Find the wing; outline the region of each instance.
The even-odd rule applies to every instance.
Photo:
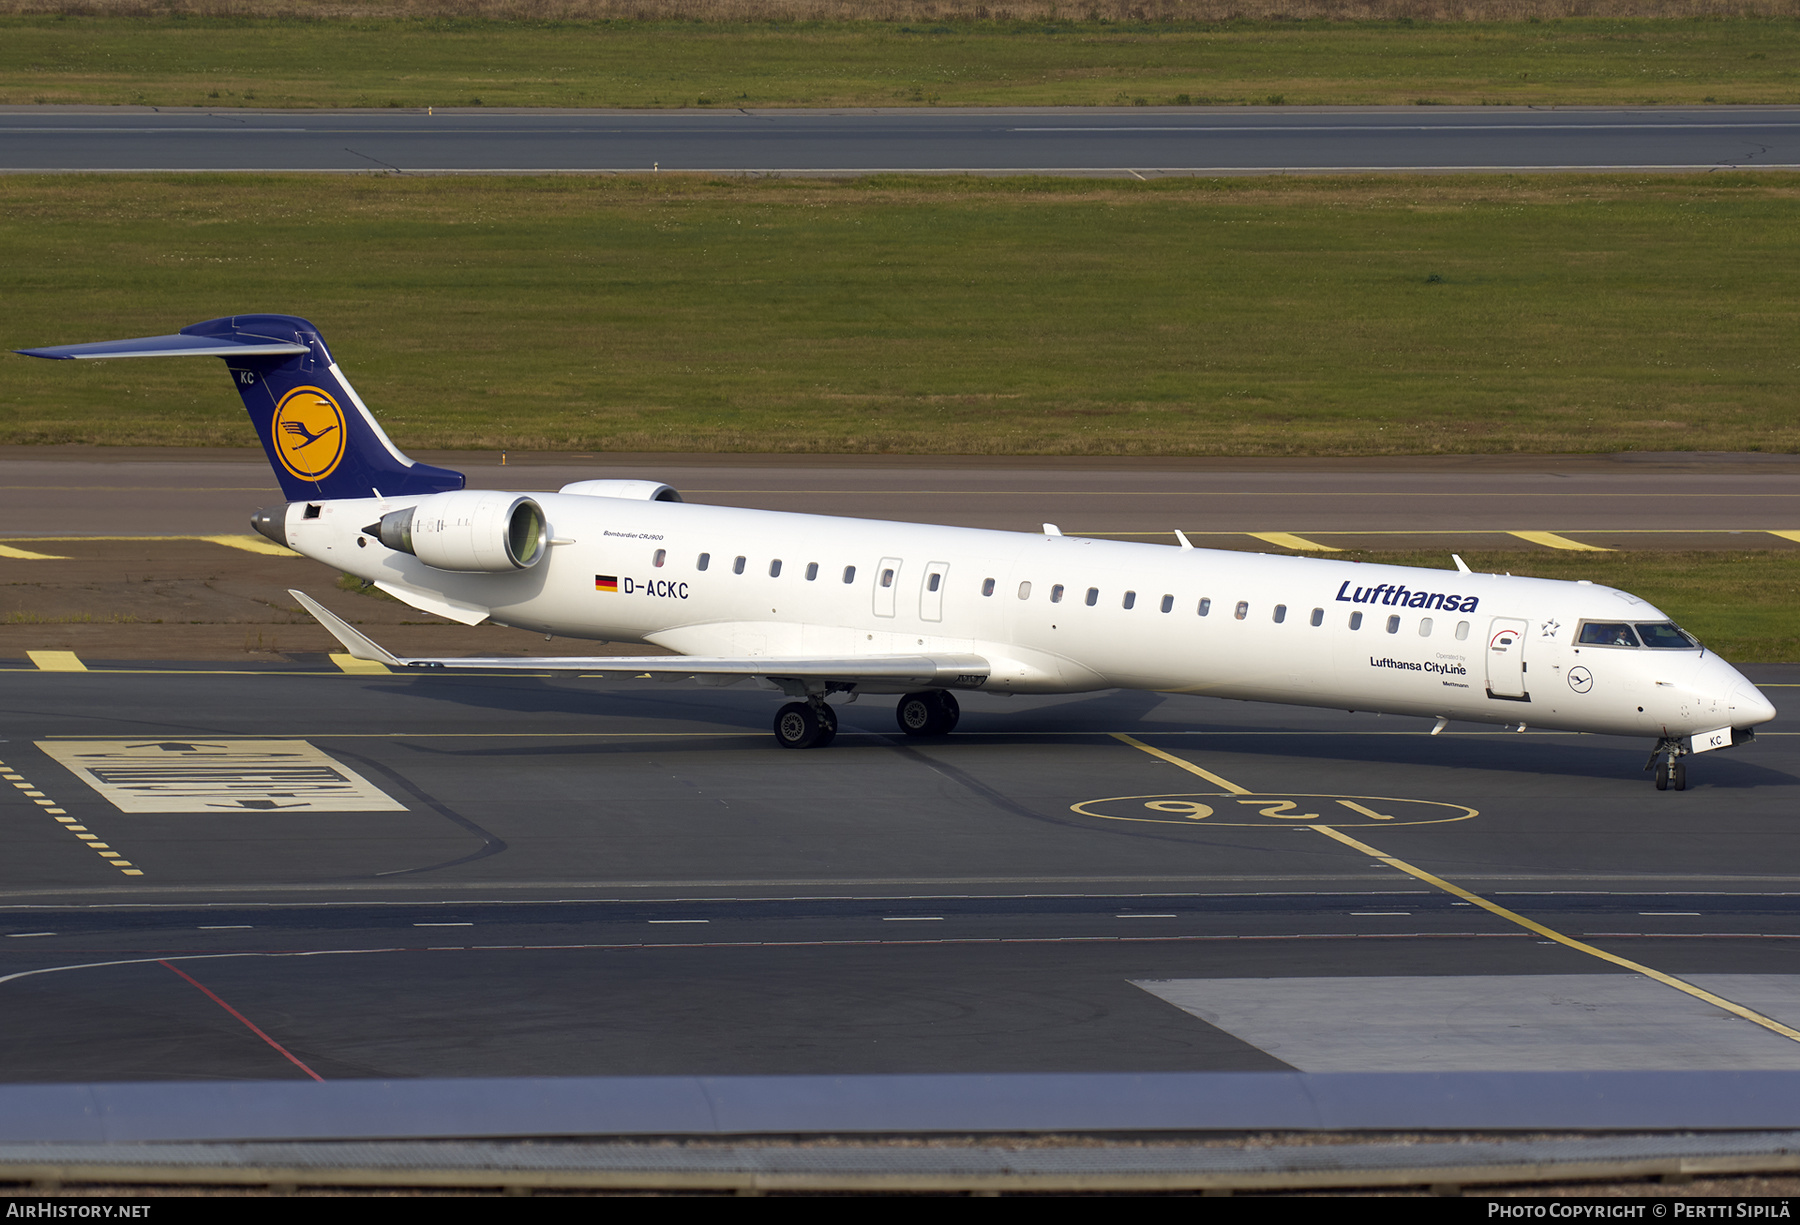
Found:
[[[979,655],[960,654],[853,657],[849,658],[644,656],[399,658],[299,590],[288,591],[354,658],[378,662],[390,667],[530,671],[570,671],[643,675],[665,680],[753,677],[850,685],[864,682],[925,688],[980,688],[990,676],[990,663]]]

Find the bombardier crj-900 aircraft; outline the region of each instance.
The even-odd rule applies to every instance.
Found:
[[[751,677],[789,697],[773,720],[778,743],[793,750],[830,744],[837,730],[831,695],[898,694],[897,724],[908,736],[946,735],[959,720],[958,690],[1051,695],[1120,687],[1408,715],[1469,721],[1654,738],[1650,762],[1658,789],[1685,789],[1687,755],[1741,743],[1776,712],[1755,686],[1639,597],[1598,585],[1474,573],[1404,568],[1281,556],[1165,546],[1064,537],[1051,525],[1034,534],[693,505],[655,481],[585,480],[548,495],[465,489],[462,474],[412,461],[394,446],[339,369],[314,325],[294,316],[243,315],[195,324],[174,335],[20,351],[57,360],[211,355],[224,359],[289,501],[253,516],[256,530],[299,553],[366,580],[414,607],[470,625],[485,621],[570,637],[657,644],[678,657],[399,659],[300,592],[292,593],[355,657],[398,667],[614,672],[723,685]]]

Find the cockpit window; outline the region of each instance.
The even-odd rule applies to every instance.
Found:
[[[1697,649],[1700,644],[1690,635],[1671,622],[1639,623],[1635,626],[1644,646],[1656,649]]]
[[[1621,623],[1589,622],[1582,627],[1578,637],[1579,644],[1586,645],[1629,647],[1638,647],[1638,641],[1629,625]]]

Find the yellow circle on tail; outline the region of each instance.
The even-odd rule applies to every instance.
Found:
[[[334,397],[319,388],[308,386],[294,389],[282,398],[274,413],[271,429],[276,453],[289,473],[302,480],[317,481],[329,476],[342,458],[345,448],[345,417]]]

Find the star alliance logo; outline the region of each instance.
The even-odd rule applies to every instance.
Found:
[[[1559,622],[1553,618],[1541,625],[1541,637],[1554,638],[1557,634],[1560,628]]]

